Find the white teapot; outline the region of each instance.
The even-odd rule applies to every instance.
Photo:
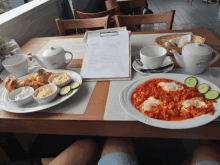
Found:
[[[173,49],[169,51],[172,53],[173,53],[176,60],[179,65],[189,74],[200,74],[209,66],[215,62],[216,62],[219,57],[219,54],[214,50],[210,47],[208,45],[198,42],[196,43],[191,43],[183,46],[182,49],[182,55],[181,55],[175,50]],[[214,51],[216,55],[216,56],[212,61],[211,58]]]
[[[43,51],[41,54],[41,58],[35,55],[32,55],[28,57],[32,57],[38,64],[39,65],[44,68],[53,70],[54,69],[62,69],[66,68],[66,67],[71,61],[73,57],[73,54],[71,52],[67,51],[64,50],[64,48],[56,46],[53,46],[48,49]],[[71,55],[71,59],[66,63],[66,59],[65,54],[68,53]]]

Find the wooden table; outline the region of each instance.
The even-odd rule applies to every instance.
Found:
[[[106,81],[104,82],[97,82],[84,114],[80,115],[72,114],[63,114],[41,113],[16,114],[10,113],[0,110],[0,132],[25,133],[48,134],[57,134],[80,135],[103,136],[146,137],[169,138],[207,139],[220,139],[220,122],[213,122],[196,128],[179,130],[162,129],[147,125],[137,121],[105,121],[103,120],[110,82]],[[193,29],[191,30],[177,30],[173,31],[161,30],[142,31],[138,32],[132,32],[132,35],[138,34],[157,33],[182,32],[191,32],[196,35],[202,36],[207,38],[206,44],[210,45],[214,49],[220,52],[220,43],[208,29]],[[38,38],[33,38],[22,47],[22,52],[26,54],[31,53],[37,53],[50,39],[61,38],[70,38],[83,37],[83,35],[74,35],[70,36]],[[82,59],[74,60],[70,63],[69,67],[81,67]],[[220,66],[220,59],[213,65],[214,66]],[[175,61],[175,67],[179,67],[178,66]]]

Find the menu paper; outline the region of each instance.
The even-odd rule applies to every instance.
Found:
[[[104,29],[103,31],[94,31],[87,33],[85,37],[87,41],[87,46],[83,62],[81,71],[81,75],[83,79],[105,79],[126,78],[130,78],[130,33],[125,28],[118,30],[115,28],[108,30]]]

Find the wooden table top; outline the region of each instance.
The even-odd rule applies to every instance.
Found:
[[[213,122],[196,128],[180,130],[171,130],[158,128],[144,124],[138,121],[104,121],[104,115],[109,89],[110,81],[104,81],[102,82],[97,82],[94,89],[85,112],[84,114],[63,114],[45,113],[39,112],[23,114],[14,114],[0,110],[0,132],[26,133],[49,134],[83,135],[100,136],[113,136],[136,137],[176,138],[201,139],[220,139],[220,122]],[[220,52],[220,41],[207,29],[192,29],[190,30],[174,30],[170,31],[166,30],[149,30],[136,32],[132,32],[131,35],[141,34],[162,33],[191,32],[196,35],[206,37],[206,44],[210,46],[217,51]],[[79,35],[52,37],[34,38],[29,41],[24,45],[23,45],[21,50],[23,54],[36,53],[51,39],[70,38],[80,38],[85,35],[81,34]],[[70,67],[77,68],[81,67],[82,59],[75,59],[67,66]],[[220,67],[220,59],[211,66]],[[174,59],[175,67],[179,67]]]

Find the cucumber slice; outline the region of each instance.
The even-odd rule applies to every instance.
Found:
[[[186,79],[184,83],[187,87],[195,87],[196,86],[198,81],[197,80],[195,77],[190,77],[186,78]]]
[[[71,89],[75,89],[79,87],[80,85],[80,83],[76,82],[74,82],[70,84]]]
[[[204,83],[198,86],[198,91],[203,94],[207,93],[209,89],[209,86],[206,84]]]
[[[219,92],[217,91],[212,90],[210,91],[205,94],[205,98],[211,100],[218,98],[219,94]]]
[[[68,95],[72,93],[71,89],[66,95]]]
[[[66,86],[62,88],[59,93],[60,95],[64,95],[68,94],[71,90],[70,86]]]

